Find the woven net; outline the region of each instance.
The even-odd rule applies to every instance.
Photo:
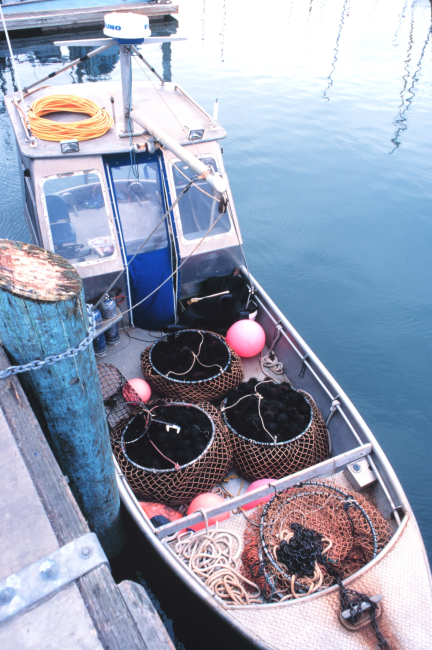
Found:
[[[330,481],[311,481],[274,496],[270,502],[257,508],[250,519],[245,532],[242,559],[244,575],[255,582],[265,592],[267,599],[274,595],[276,600],[302,595],[331,586],[336,581],[323,564],[319,563],[319,570],[313,579],[304,575],[295,575],[292,587],[292,575],[287,566],[280,561],[280,551],[282,539],[289,544],[295,534],[296,524],[322,536],[323,555],[328,563],[335,568],[341,579],[348,577],[368,563],[389,541],[392,531],[391,527],[374,506],[360,494],[346,490],[342,490]],[[303,550],[302,560],[307,559],[307,554]]]
[[[230,446],[226,438],[226,429],[216,408],[207,402],[195,405],[185,404],[186,408],[200,408],[208,415],[214,426],[214,432],[211,442],[206,449],[195,461],[183,466],[166,470],[157,470],[140,467],[130,462],[123,452],[122,443],[122,437],[125,429],[132,419],[143,411],[139,405],[126,402],[115,407],[108,415],[108,423],[110,428],[113,451],[121,469],[127,481],[137,498],[147,501],[153,501],[172,505],[189,504],[196,495],[205,492],[210,492],[224,477],[232,463],[232,455]],[[145,405],[150,409],[168,404],[184,404],[180,401],[174,400],[159,400]]]
[[[237,469],[242,476],[252,481],[263,478],[269,478],[278,479],[325,460],[329,455],[328,431],[322,416],[312,397],[302,391],[298,391],[305,396],[312,408],[313,415],[312,420],[307,430],[295,439],[280,443],[262,443],[247,439],[237,433],[228,423],[223,412],[224,420],[228,427],[228,435],[233,452],[233,460]]]
[[[127,380],[117,368],[111,364],[99,364],[97,367],[103,400],[105,402],[115,397],[122,389]]]
[[[97,367],[101,390],[109,425],[114,416],[115,419],[116,408],[118,405],[118,417],[124,417],[125,413],[129,413],[129,409],[128,403],[134,404],[144,408],[144,404],[139,396],[120,371],[116,367],[111,364],[99,364]]]
[[[221,398],[232,388],[236,387],[243,379],[243,372],[241,360],[234,350],[228,346],[224,337],[220,335],[208,332],[212,336],[216,337],[225,344],[230,354],[230,360],[226,369],[221,371],[213,377],[197,381],[188,381],[162,375],[156,369],[151,361],[151,350],[160,343],[159,341],[145,349],[141,356],[141,363],[143,375],[155,392],[160,396],[176,399],[182,399],[193,403],[206,402],[213,402]],[[181,348],[181,335],[185,332],[181,331],[167,335],[164,340],[175,336]]]

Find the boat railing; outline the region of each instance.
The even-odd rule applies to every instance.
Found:
[[[313,352],[306,344],[284,315],[272,301],[244,266],[240,268],[242,273],[249,280],[254,288],[254,298],[262,314],[276,326],[282,324],[282,336],[301,362],[303,373],[307,369],[321,393],[321,400],[318,399],[319,395],[314,395],[318,405],[323,413],[326,406],[329,410],[329,417],[333,409],[340,415],[352,438],[353,445],[362,445],[368,442],[373,444],[374,459],[370,454],[367,459],[376,476],[382,492],[383,500],[388,502],[385,514],[392,516],[399,527],[401,520],[398,510],[405,511],[410,509],[404,493],[394,472],[372,433],[360,415],[344,392]]]

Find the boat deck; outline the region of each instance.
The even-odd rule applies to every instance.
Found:
[[[296,600],[263,604],[255,603],[239,605],[217,602],[208,587],[185,567],[174,551],[175,541],[171,542],[165,537],[165,543],[160,544],[155,537],[164,538],[162,529],[153,536],[139,505],[129,489],[123,485],[122,492],[130,500],[128,508],[138,524],[176,574],[180,574],[191,589],[209,602],[221,617],[237,630],[241,630],[250,639],[254,646],[263,650],[299,650],[306,648],[348,650],[360,650],[377,647],[377,641],[371,626],[365,626],[356,635],[345,629],[339,622],[340,598],[337,585]],[[428,617],[431,610],[430,579],[424,547],[413,514],[405,514],[400,525],[395,528],[390,512],[377,505],[387,520],[393,522],[394,533],[387,545],[371,562],[346,580],[346,585],[362,593],[383,595],[383,614],[378,621],[380,629],[391,648],[414,648],[429,649],[431,640],[430,628],[422,623]],[[98,363],[112,363],[128,378],[141,377],[140,354],[149,345],[160,337],[161,333],[132,329],[121,332],[121,340],[117,346],[109,346],[107,356],[98,359]],[[339,450],[333,450],[331,461],[325,461],[328,471],[319,475],[329,478],[341,488],[351,488],[337,463]],[[244,493],[249,484],[231,471],[219,486],[235,497]],[[243,512],[236,510],[220,525],[243,538],[247,522]],[[264,378],[259,358],[243,360],[245,377]],[[298,376],[298,368],[284,362],[290,379]],[[361,492],[363,496],[374,503],[376,495],[373,489]],[[334,440],[337,444],[338,428],[331,427],[336,433]],[[246,512],[249,517],[254,510]]]

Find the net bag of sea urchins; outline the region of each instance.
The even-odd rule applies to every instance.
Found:
[[[188,504],[198,494],[211,491],[223,478],[231,465],[232,457],[230,446],[226,438],[226,429],[216,408],[208,403],[194,404],[164,400],[158,400],[143,407],[135,406],[130,410],[128,417],[118,420],[111,433],[114,453],[127,481],[137,498],[148,501],[154,501],[172,505]]]
[[[229,392],[222,406],[223,417],[228,427],[228,434],[233,451],[233,462],[242,476],[252,481],[262,478],[278,479],[325,460],[329,454],[328,432],[323,417],[311,396],[293,388],[286,382],[278,384],[270,380],[261,381],[250,379]]]
[[[210,332],[195,330],[184,330],[169,334],[149,347],[142,353],[141,360],[143,374],[155,393],[161,396],[178,399],[184,399],[195,403],[205,401],[213,402],[223,396],[242,381],[243,375],[241,360],[234,350],[228,346],[224,337]]]

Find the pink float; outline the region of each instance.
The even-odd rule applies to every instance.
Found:
[[[145,380],[139,378],[135,378],[130,380],[124,385],[122,390],[124,399],[130,403],[138,403],[137,395],[141,402],[145,402],[149,400],[151,395],[151,389],[149,385]]]
[[[187,513],[189,515],[197,511],[201,508],[205,510],[215,507],[224,503],[223,497],[213,493],[203,493],[194,498],[189,507]],[[230,511],[220,514],[208,519],[208,524],[212,525],[216,523],[216,521],[221,521],[230,518]],[[204,521],[197,524],[190,526],[190,528],[196,531],[205,528],[205,523]]]
[[[265,343],[265,333],[263,328],[256,322],[252,320],[240,320],[233,324],[228,330],[226,339],[228,343],[237,353],[241,357],[245,358],[252,357],[258,354],[263,350]]]
[[[277,481],[274,479],[265,478],[252,482],[246,491],[246,493],[250,492],[262,486],[275,483]],[[271,495],[259,498],[241,507],[247,510],[257,507],[260,503],[264,503],[269,501],[273,495],[272,493]]]

